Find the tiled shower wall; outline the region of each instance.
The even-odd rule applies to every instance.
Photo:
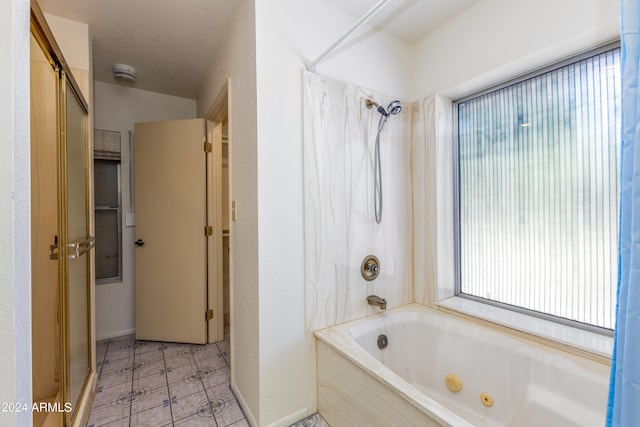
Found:
[[[362,88],[312,73],[304,72],[304,150],[306,327],[309,332],[371,314],[379,310],[368,305],[366,299],[368,295],[374,294],[387,299],[387,309],[413,302],[412,217],[411,105],[404,103],[402,114],[390,117],[382,131],[380,143],[383,197],[382,222],[376,225],[374,214],[374,148],[380,114],[374,109],[367,109],[365,102],[368,97],[386,108],[393,98]],[[370,253],[380,260],[380,275],[374,281],[366,282],[359,271],[363,260]]]

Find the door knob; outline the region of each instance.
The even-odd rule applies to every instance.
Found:
[[[136,246],[140,246],[140,247],[144,245],[144,241],[142,239],[138,239],[138,240],[134,242]]]

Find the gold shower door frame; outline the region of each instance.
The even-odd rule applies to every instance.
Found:
[[[62,401],[58,411],[64,411],[64,426],[79,425],[79,405],[88,395],[89,380],[93,369],[93,329],[91,311],[92,290],[91,283],[91,263],[93,240],[90,236],[91,226],[90,154],[88,120],[88,106],[37,4],[31,0],[31,32],[57,75],[57,157],[56,161],[58,180],[58,240],[57,244],[59,315],[58,320],[61,326],[60,342],[61,380]],[[74,161],[68,162],[70,154]]]
[[[59,84],[59,109],[61,129],[59,143],[59,216],[60,222],[59,253],[62,313],[63,344],[62,348],[63,374],[63,402],[71,402],[74,410],[70,413],[66,413],[68,426],[75,422],[77,405],[84,394],[91,369],[92,340],[90,322],[90,256],[93,245],[90,235],[90,211],[88,125],[86,105],[80,95],[74,91],[68,74],[61,70]],[[70,109],[75,106],[79,107],[84,114],[84,136],[81,147],[74,147],[70,138]],[[69,162],[71,151],[82,149],[83,164]],[[83,179],[83,189],[74,188],[74,179]],[[78,177],[78,168],[82,176]],[[78,195],[78,190],[85,192]]]

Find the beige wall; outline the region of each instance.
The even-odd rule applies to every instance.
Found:
[[[29,157],[29,2],[25,0],[11,0],[3,3],[0,19],[0,72],[3,77],[0,81],[0,237],[0,323],[0,402],[31,402],[31,364],[30,271],[29,178],[30,174]],[[30,425],[31,412],[16,413],[0,413],[0,425]]]
[[[92,98],[91,87],[92,80],[91,73],[91,47],[89,33],[89,26],[86,24],[62,18],[48,14],[44,14],[47,22],[73,74],[82,91],[85,98],[91,107],[92,104],[91,99]]]

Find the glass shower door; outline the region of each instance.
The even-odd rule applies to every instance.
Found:
[[[93,316],[92,307],[93,293],[92,250],[95,241],[91,236],[91,181],[88,106],[78,83],[72,74],[37,3],[31,1],[32,65],[31,145],[32,199],[32,235],[42,239],[31,249],[42,258],[46,255],[47,271],[33,280],[32,299],[32,311],[33,339],[39,344],[33,346],[39,357],[34,353],[33,383],[38,385],[36,399],[57,409],[32,418],[35,426],[50,425],[63,426],[80,425],[88,418],[92,388],[95,384],[93,345]],[[46,85],[33,86],[43,74],[48,80]],[[88,85],[88,77],[80,70],[81,81]],[[40,336],[46,336],[51,339],[43,344]],[[40,309],[45,304],[48,311]],[[46,275],[46,280],[39,278]]]
[[[62,107],[66,113],[65,122],[66,134],[64,175],[66,183],[66,276],[67,308],[68,402],[77,403],[90,370],[89,295],[90,284],[89,269],[89,251],[94,247],[94,239],[89,236],[89,229],[88,144],[88,127],[86,110],[74,94],[72,86],[66,81],[65,93],[66,105]]]

